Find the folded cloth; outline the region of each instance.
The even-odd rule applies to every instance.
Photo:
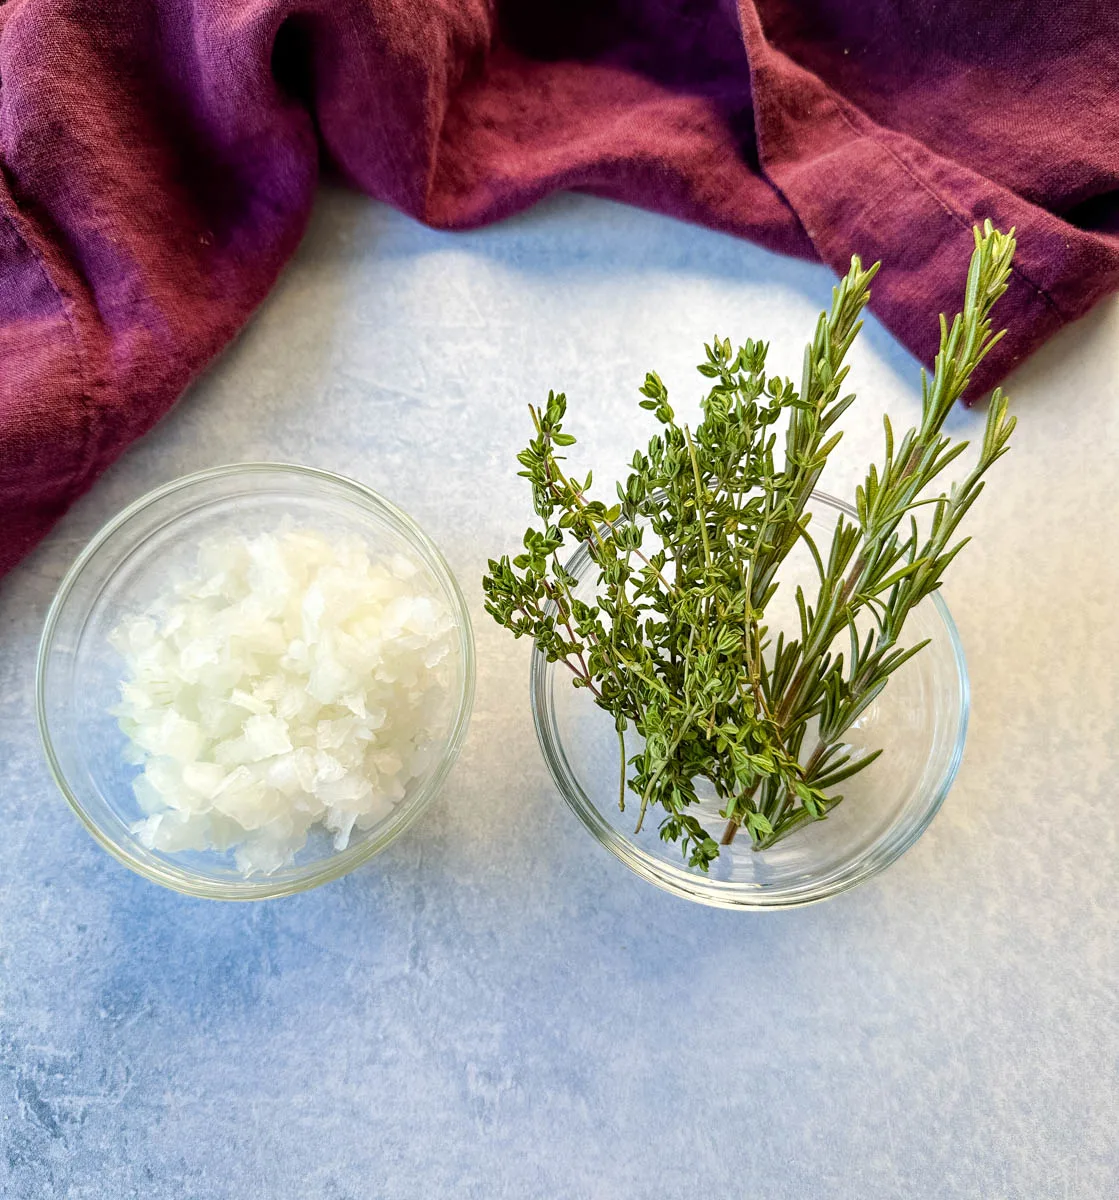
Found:
[[[132,439],[146,431],[245,322],[301,239],[322,161],[359,189],[439,228],[466,228],[507,216],[559,188],[580,189],[652,208],[844,270],[852,253],[885,262],[873,298],[876,314],[922,360],[934,353],[932,313],[955,310],[974,221],[1018,227],[1019,249],[1013,282],[998,315],[1012,330],[985,362],[976,388],[988,388],[1063,323],[1080,315],[1119,281],[1119,6],[1094,0],[1008,0],[989,6],[966,0],[311,0],[10,0],[0,11],[0,513],[0,573],[11,566]]]

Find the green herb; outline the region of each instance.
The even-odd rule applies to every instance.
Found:
[[[885,417],[885,456],[856,491],[857,521],[841,516],[826,554],[811,539],[807,506],[829,455],[841,439],[835,423],[855,398],[841,393],[847,372],[844,359],[857,334],[878,263],[866,271],[855,257],[806,349],[800,390],[787,378],[766,375],[767,344],[750,340],[738,349],[716,336],[698,371],[712,382],[697,429],[678,424],[659,376],[647,374],[640,402],[664,427],[634,459],[613,503],[589,497],[593,478],[572,479],[560,452],[576,441],[563,427],[565,397],[551,393],[544,408],[530,408],[536,435],[519,457],[542,525],[525,532],[523,554],[490,561],[484,587],[487,611],[518,637],[526,635],[614,717],[622,752],[618,803],[625,810],[627,786],[638,804],[637,831],[655,807],[663,840],[679,842],[688,864],[705,870],[743,828],[756,849],[769,847],[802,825],[823,818],[843,798],[835,789],[882,752],[856,757],[842,737],[903,663],[923,647],[899,643],[907,614],[940,585],[946,568],[968,539],[952,542],[958,524],[982,490],[984,473],[1005,451],[1014,423],[1000,389],[992,395],[979,459],[970,473],[946,492],[926,498],[926,489],[967,446],[942,434],[943,423],[982,358],[1002,335],[991,333],[989,311],[1005,290],[1015,241],[987,224],[976,236],[962,312],[949,325],[940,317],[940,346],[931,380],[922,371],[922,420],[899,440]],[[799,541],[808,546],[820,579],[814,599],[796,588],[800,635],[771,637],[764,618],[783,562]],[[571,542],[584,542],[600,576],[594,604],[582,602],[560,555]],[[723,830],[706,830],[692,812],[698,780],[708,780],[722,804]],[[627,759],[624,733],[632,727],[643,741],[639,752]],[[922,533],[913,512],[923,504],[931,514]]]

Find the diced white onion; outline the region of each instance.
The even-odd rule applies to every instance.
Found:
[[[161,851],[232,850],[241,873],[271,873],[293,862],[316,822],[332,833],[336,850],[345,849],[355,828],[364,832],[386,818],[428,767],[449,700],[455,619],[439,597],[430,593],[418,566],[400,554],[374,561],[359,539],[329,537],[314,530],[285,528],[273,533],[208,540],[199,549],[197,576],[177,586],[144,614],[124,619],[109,639],[126,662],[120,702],[112,711],[129,740],[125,761],[143,766],[132,787],[144,816],[132,828],[144,845]]]

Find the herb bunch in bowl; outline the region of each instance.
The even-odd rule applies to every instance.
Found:
[[[619,806],[636,808],[636,831],[655,813],[663,840],[678,843],[689,866],[706,871],[724,846],[745,835],[756,850],[766,849],[807,824],[821,820],[842,800],[841,785],[883,752],[856,754],[843,737],[906,661],[924,647],[901,640],[907,615],[940,585],[949,564],[968,539],[956,539],[957,527],[983,488],[983,475],[1006,450],[1015,422],[1000,389],[993,392],[978,458],[970,472],[944,492],[931,487],[967,446],[943,433],[946,417],[995,341],[989,314],[1007,285],[1015,241],[986,223],[976,234],[962,311],[950,323],[940,317],[940,345],[931,378],[922,370],[922,421],[899,438],[885,416],[883,460],[871,465],[853,500],[857,518],[840,517],[829,546],[817,545],[811,530],[810,498],[841,437],[836,423],[856,397],[844,392],[845,358],[857,334],[879,263],[865,270],[856,256],[806,349],[801,384],[767,372],[767,344],[713,339],[698,370],[711,383],[697,428],[677,423],[665,386],[655,373],[647,374],[640,403],[661,425],[609,502],[591,497],[592,476],[573,478],[562,452],[576,441],[564,428],[566,397],[552,392],[543,408],[530,407],[536,435],[519,457],[541,523],[525,532],[523,554],[491,561],[483,583],[487,611],[517,637],[528,636],[613,718],[620,745]],[[766,618],[782,565],[796,546],[805,545],[815,565],[815,594],[795,588],[799,628],[772,634]],[[584,543],[599,576],[593,604],[582,601],[562,557],[577,542]],[[705,828],[693,811],[704,779],[719,797],[722,828]]]

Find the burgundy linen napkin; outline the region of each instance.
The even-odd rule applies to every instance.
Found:
[[[1014,329],[985,363],[979,386],[988,387],[1056,330],[1119,284],[1119,6],[1104,0],[1006,0],[994,6],[967,0],[319,0],[9,0],[0,13],[0,574],[12,565],[130,441],[149,428],[248,318],[301,238],[322,160],[360,189],[438,227],[462,228],[501,218],[560,188],[578,188],[683,217],[843,271],[852,252],[885,262],[875,286],[875,312],[913,352],[926,361],[934,350],[930,312],[954,309],[975,220],[1019,227],[1017,271],[999,314]]]

